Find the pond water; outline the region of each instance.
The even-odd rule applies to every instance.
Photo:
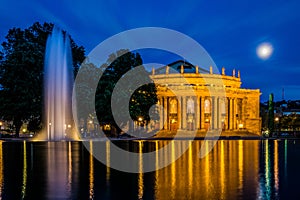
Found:
[[[106,166],[93,157],[81,142],[0,142],[0,198],[5,199],[300,199],[300,140],[219,140],[211,152],[205,157],[201,159],[198,153],[204,141],[200,140],[192,141],[183,140],[169,141],[149,141],[116,141],[115,143],[121,147],[133,151],[140,151],[147,152],[163,146],[170,142],[177,146],[191,144],[191,146],[177,161],[166,167],[153,172],[141,173],[125,173]],[[90,148],[100,145],[108,145],[105,141],[91,142]],[[163,156],[157,159],[163,160]]]

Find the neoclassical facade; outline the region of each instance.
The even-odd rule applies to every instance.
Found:
[[[159,124],[159,128],[163,130],[197,130],[202,131],[216,129],[224,131],[247,131],[256,134],[261,134],[261,119],[259,115],[259,111],[260,89],[247,89],[241,88],[241,79],[239,70],[237,73],[233,70],[232,75],[226,75],[223,67],[221,74],[214,74],[211,66],[209,71],[184,61],[180,60],[168,65],[152,71],[151,77],[157,87],[157,93],[160,105],[159,110],[160,119]]]

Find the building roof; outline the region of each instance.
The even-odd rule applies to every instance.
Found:
[[[155,74],[165,74],[166,72],[166,68],[168,65],[169,69],[169,72],[170,74],[179,73],[181,72],[181,66],[183,66],[184,70],[183,74],[184,73],[196,73],[196,67],[190,63],[186,61],[182,60],[178,60],[174,62],[173,62],[165,66],[159,68],[155,70]],[[204,74],[210,73],[209,72],[209,71],[202,68],[198,67],[198,72]]]

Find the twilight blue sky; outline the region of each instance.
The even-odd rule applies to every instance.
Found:
[[[183,33],[193,38],[202,45],[214,60],[219,69],[224,65],[227,74],[232,74],[232,68],[240,69],[242,78],[242,87],[247,88],[260,89],[262,93],[261,101],[267,100],[269,94],[273,91],[276,101],[282,99],[282,87],[285,92],[285,99],[300,99],[300,0],[269,0],[203,1],[199,0],[191,1],[187,0],[178,2],[170,0],[134,1],[108,0],[104,1],[98,0],[93,1],[87,0],[9,0],[2,0],[0,10],[1,25],[0,30],[0,42],[4,41],[8,29],[15,27],[25,28],[31,25],[36,21],[55,23],[70,33],[78,45],[83,45],[88,53],[101,42],[109,37],[122,31],[134,28],[151,26],[169,28]],[[256,47],[263,42],[268,42],[272,44],[274,51],[271,57],[266,60],[259,59],[256,54]],[[166,64],[173,62],[175,58],[171,56],[161,56],[157,59],[153,59],[154,54],[141,52],[145,63],[154,61]]]

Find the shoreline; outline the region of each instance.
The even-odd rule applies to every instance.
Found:
[[[220,140],[300,140],[300,138],[298,137],[268,137],[268,138],[260,136],[218,136],[220,137],[214,136],[209,136],[205,137],[175,137],[177,138],[171,137],[161,137],[139,138],[117,138],[113,137],[91,138],[87,138],[76,140],[60,140],[56,141],[40,140],[36,140],[33,138],[0,138],[1,143],[2,142],[76,142],[93,141],[97,142],[112,141],[169,141],[173,140],[180,141],[189,141]]]
[[[160,131],[153,135],[147,135],[150,137],[135,137],[127,136],[111,137],[89,137],[78,139],[79,140],[73,139],[66,139],[54,141],[45,140],[32,137],[21,137],[17,138],[13,137],[9,137],[5,138],[5,137],[0,138],[0,141],[14,141],[19,142],[17,141],[40,142],[64,142],[73,141],[71,142],[80,141],[127,141],[156,141],[162,140],[160,141],[173,140],[191,140],[189,141],[198,140],[287,140],[300,140],[300,137],[291,136],[271,137],[265,137],[261,135],[257,135],[246,131],[226,131],[219,134],[215,132],[196,131],[180,131],[176,132],[172,131]]]

